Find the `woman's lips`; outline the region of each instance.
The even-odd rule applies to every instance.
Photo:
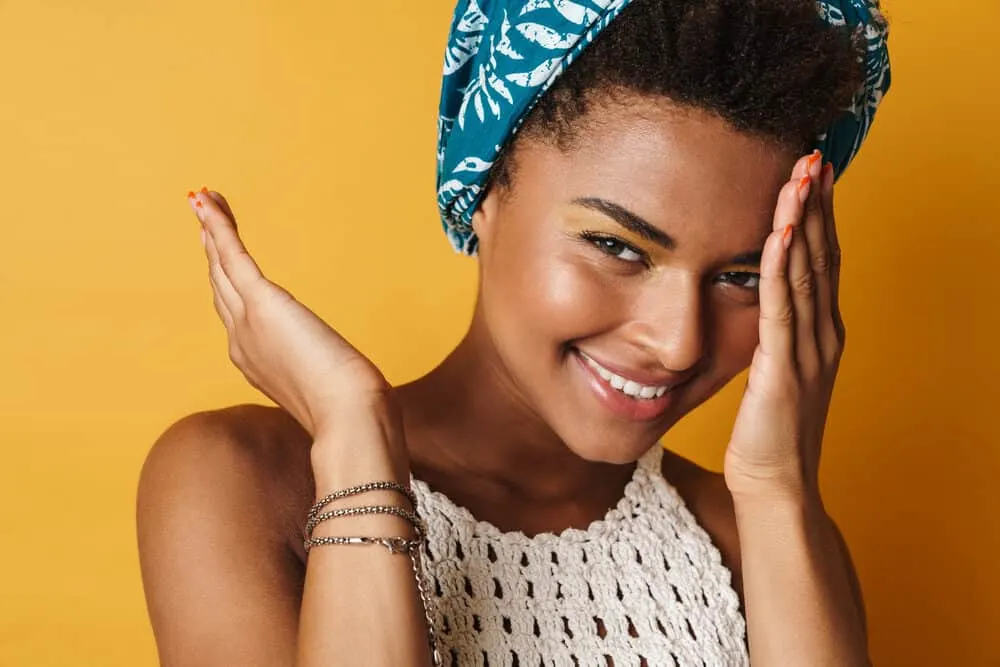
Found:
[[[582,371],[582,378],[602,406],[616,416],[635,421],[651,421],[661,416],[676,400],[677,387],[670,389],[662,397],[647,399],[635,399],[612,387],[610,383],[601,378],[595,369],[591,367],[578,350],[572,348],[571,353],[576,362],[576,366]]]

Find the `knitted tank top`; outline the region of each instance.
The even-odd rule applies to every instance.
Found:
[[[746,666],[745,625],[731,579],[719,553],[678,494],[661,475],[662,448],[658,443],[642,456],[617,506],[585,530],[570,528],[558,534],[544,533],[529,538],[521,532],[502,532],[492,524],[475,519],[470,512],[411,476],[419,513],[427,525],[427,538],[422,553],[423,576],[434,605],[431,615],[444,665],[454,667],[579,667]],[[599,632],[598,619],[604,623],[604,636]]]

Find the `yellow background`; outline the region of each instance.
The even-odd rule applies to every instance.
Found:
[[[134,497],[138,471],[151,442],[171,421],[191,411],[259,399],[227,361],[223,332],[212,311],[196,223],[183,196],[205,183],[230,196],[248,243],[268,272],[341,329],[398,382],[429,369],[458,340],[468,319],[475,288],[474,262],[453,254],[439,228],[434,202],[434,142],[439,70],[452,0],[179,2],[0,0],[0,443],[0,666],[154,665],[155,651],[145,613],[134,540]],[[935,0],[886,1],[893,19],[894,87],[867,148],[840,187],[840,226],[846,261],[842,289],[850,340],[830,421],[825,460],[825,497],[852,545],[868,603],[876,665],[1000,666],[997,491],[1000,457],[997,409],[1000,230],[997,217],[1000,93],[997,0],[963,0],[960,9]],[[717,468],[738,398],[738,383],[667,436],[669,445]]]

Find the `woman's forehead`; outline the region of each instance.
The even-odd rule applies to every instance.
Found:
[[[601,108],[593,110],[594,117],[581,125],[571,148],[563,151],[548,142],[528,140],[517,148],[514,190],[534,190],[534,197],[545,196],[552,200],[567,202],[580,197],[595,197],[612,201],[651,220],[674,227],[686,220],[699,225],[708,220],[731,220],[743,227],[769,221],[779,189],[788,179],[797,156],[790,150],[739,131],[708,112],[656,104],[627,109]]]

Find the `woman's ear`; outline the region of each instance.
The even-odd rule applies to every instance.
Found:
[[[477,237],[480,253],[484,244],[488,246],[495,227],[500,204],[502,185],[492,184],[480,202],[471,220],[471,226]]]

